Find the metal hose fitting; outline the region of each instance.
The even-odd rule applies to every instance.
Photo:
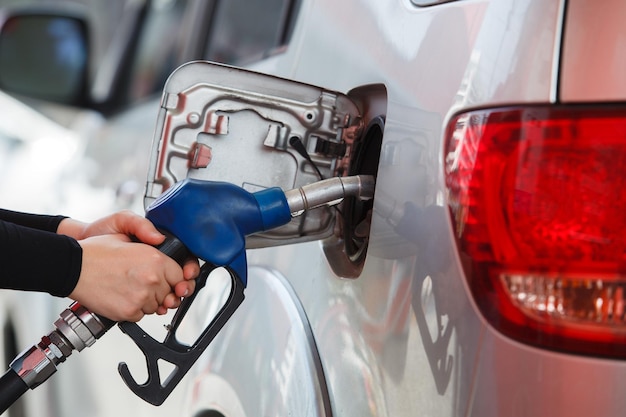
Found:
[[[40,342],[22,353],[11,362],[10,367],[26,384],[29,388],[33,389],[45,381],[56,372],[56,366],[64,361],[71,355],[73,350],[80,351],[90,346],[110,328],[109,323],[104,323],[100,318],[77,303],[73,303],[70,307],[62,312],[59,319],[54,323],[55,329],[47,335],[42,337]]]

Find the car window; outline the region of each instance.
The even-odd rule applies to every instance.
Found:
[[[168,76],[178,64],[177,57],[177,48],[178,32],[188,0],[158,0],[152,2],[148,10],[139,40],[130,78],[128,97],[129,102],[135,102],[161,91]]]
[[[292,28],[298,2],[291,0],[257,0],[252,2],[245,0],[221,0],[216,3],[213,15],[208,43],[204,58],[212,61],[236,65],[240,65],[261,59],[287,43]]]

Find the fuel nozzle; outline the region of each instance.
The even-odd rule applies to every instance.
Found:
[[[292,218],[304,212],[322,206],[339,204],[345,197],[356,197],[362,199],[372,199],[376,181],[370,174],[345,177],[335,177],[309,184],[292,190],[284,191],[277,187],[268,188],[252,193],[234,184],[188,178],[173,185],[147,208],[146,216],[160,229],[166,231],[179,238],[196,257],[215,265],[229,268],[235,273],[245,286],[247,282],[247,265],[245,255],[245,240],[246,236],[280,227],[290,222]]]
[[[120,323],[120,328],[134,341],[144,354],[148,370],[148,379],[142,383],[136,381],[125,363],[120,364],[119,370],[123,380],[135,394],[154,405],[159,405],[164,401],[244,300],[244,290],[247,284],[247,266],[245,246],[245,236],[287,224],[293,217],[320,206],[337,204],[347,197],[369,199],[373,198],[375,181],[373,176],[356,176],[327,179],[285,192],[277,187],[251,193],[234,184],[187,179],[175,184],[150,205],[147,210],[147,217],[158,227],[178,237],[193,254],[205,262],[196,281],[196,292],[183,300],[168,328],[168,332],[162,343],[153,339],[135,323]],[[219,314],[207,326],[196,341],[190,346],[182,344],[177,340],[176,332],[197,293],[203,286],[211,270],[217,267],[223,267],[229,272],[231,279],[231,290]],[[168,375],[162,375],[158,363],[163,360],[174,365],[174,370]]]

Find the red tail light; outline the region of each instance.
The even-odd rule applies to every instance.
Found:
[[[485,318],[498,330],[512,338],[536,346],[584,354],[626,358],[626,107],[556,107],[552,106],[485,110],[461,114],[453,119],[448,128],[445,155],[445,170],[449,203],[468,282],[475,300]]]

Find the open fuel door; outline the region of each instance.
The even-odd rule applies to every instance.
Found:
[[[145,198],[146,206],[171,185],[187,177],[206,180],[230,182],[252,192],[267,187],[278,186],[285,190],[295,188],[324,178],[347,175],[355,141],[363,131],[363,120],[358,106],[346,95],[312,86],[236,68],[208,62],[193,62],[178,68],[170,77],[165,85],[153,144]],[[321,208],[294,219],[290,224],[270,232],[248,238],[247,247],[262,247],[325,238],[332,234],[336,212],[328,208]]]

